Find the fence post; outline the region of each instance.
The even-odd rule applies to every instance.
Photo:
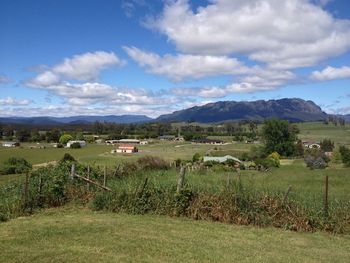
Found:
[[[180,170],[179,175],[177,186],[177,193],[180,193],[181,189],[182,190],[184,183],[185,175],[186,171],[186,167],[185,166],[181,166]]]
[[[24,207],[26,208],[28,200],[29,190],[29,172],[26,172],[25,178],[24,193]]]
[[[324,215],[326,218],[329,216],[328,197],[329,183],[328,176],[326,176],[325,181],[325,186],[324,201]]]
[[[70,177],[73,181],[75,174],[75,165],[73,162],[71,169],[71,172]]]
[[[103,186],[106,187],[106,174],[107,176],[106,166],[104,166],[104,175],[103,182]]]
[[[90,179],[90,165],[88,165],[87,170],[87,179]],[[91,184],[87,183],[87,189],[89,192],[90,185]]]

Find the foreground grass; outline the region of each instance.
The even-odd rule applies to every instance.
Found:
[[[19,218],[0,225],[0,262],[239,262],[347,262],[350,257],[350,236],[336,236],[320,233],[308,234],[291,232],[272,229],[262,229],[250,227],[235,226],[216,223],[147,215],[142,216],[121,214],[99,213],[73,207],[67,208],[50,209],[30,217]]]

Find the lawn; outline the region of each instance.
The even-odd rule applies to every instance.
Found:
[[[251,227],[238,226],[209,222],[149,215],[133,215],[93,212],[85,208],[69,207],[49,209],[30,217],[19,218],[0,224],[0,262],[349,262],[350,254],[350,235],[331,235],[323,233],[298,233],[269,228],[262,229]]]

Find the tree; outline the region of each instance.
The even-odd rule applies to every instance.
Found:
[[[262,131],[262,135],[265,142],[265,146],[264,148],[267,154],[271,153],[276,152],[284,156],[290,156],[294,154],[295,150],[295,142],[297,139],[297,134],[299,131],[295,125],[291,125],[288,121],[275,119],[272,119],[265,121]]]
[[[350,149],[344,146],[341,146],[339,149],[339,151],[341,155],[342,161],[345,166],[350,167]]]
[[[59,142],[62,144],[68,144],[66,143],[73,139],[73,137],[69,134],[64,134],[59,138]]]
[[[24,159],[25,158],[10,157],[9,159],[4,162],[3,169],[3,173],[6,174],[18,174],[28,172],[30,169],[31,171],[32,166],[29,162]]]
[[[334,148],[334,142],[333,142],[329,139],[325,139],[320,142],[321,150],[325,152],[332,152]]]
[[[199,153],[195,153],[192,158],[192,162],[199,162],[201,157]]]

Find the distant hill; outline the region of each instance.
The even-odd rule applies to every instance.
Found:
[[[342,117],[347,121],[345,122],[350,122],[350,114],[346,114],[348,115],[342,115]]]
[[[148,117],[144,115],[122,115],[118,116],[114,115],[109,115],[107,116],[83,116],[61,117],[0,117],[0,123],[13,124],[20,124],[43,125],[48,125],[71,124],[86,124],[96,122],[96,121],[114,123],[137,123],[148,122],[154,119]]]
[[[204,123],[209,123],[236,120],[255,120],[262,121],[262,120],[275,117],[276,118],[288,120],[293,122],[312,121],[317,121],[326,119],[327,115],[320,107],[313,102],[295,98],[284,98],[286,99],[273,100],[241,101],[243,102],[229,101],[222,101],[208,104],[201,106],[196,106],[191,108],[173,112],[174,113],[159,116],[156,120],[159,121],[175,122],[184,121],[192,121]]]

